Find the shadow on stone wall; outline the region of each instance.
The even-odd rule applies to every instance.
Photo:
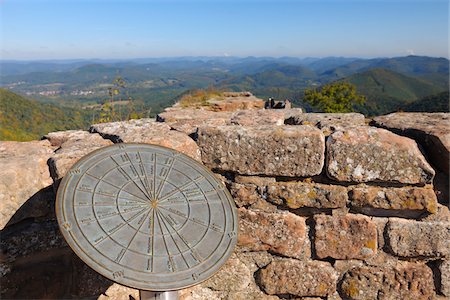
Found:
[[[55,194],[51,185],[36,193],[21,206],[1,232],[0,251],[1,299],[97,299],[114,283],[97,273],[80,260],[68,246],[59,230],[55,214]]]

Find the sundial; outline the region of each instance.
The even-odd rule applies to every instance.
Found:
[[[191,158],[174,150],[149,144],[116,144],[93,152],[79,160],[63,179],[58,190],[56,209],[58,221],[63,235],[71,248],[83,261],[100,274],[120,284],[142,290],[159,291],[173,291],[194,285],[208,278],[218,271],[232,253],[237,239],[237,215],[234,202],[223,184],[203,165]]]

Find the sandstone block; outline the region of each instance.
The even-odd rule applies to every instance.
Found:
[[[197,132],[198,127],[203,126],[217,126],[230,125],[230,120],[233,113],[231,112],[215,112],[207,110],[197,109],[165,109],[167,110],[157,115],[157,121],[167,123],[172,129],[191,135]]]
[[[418,141],[425,149],[427,154],[434,165],[446,173],[448,177],[449,171],[450,135],[450,113],[407,113],[400,112],[374,118],[374,125],[388,129],[398,134],[410,137]]]
[[[287,113],[286,116],[285,124],[292,125],[311,125],[321,129],[323,133],[327,136],[336,131],[343,130],[347,128],[365,125],[365,118],[363,114],[357,113],[293,113]]]
[[[264,108],[265,101],[256,97],[252,95],[234,96],[235,95],[227,97],[220,99],[214,99],[208,100],[209,109],[213,111],[232,111],[243,110],[256,109],[260,109]]]
[[[244,208],[238,209],[239,217],[239,226],[238,245],[245,251],[269,251],[290,257],[298,258],[302,258],[309,254],[306,243],[307,233],[305,219],[294,214],[285,212],[281,213],[268,213],[260,211],[248,210]]]
[[[253,280],[253,273],[248,269],[246,265],[241,262],[234,254],[225,264],[220,270],[220,271],[206,281],[202,283],[203,288],[204,287],[210,288],[218,291],[246,291],[251,284]]]
[[[450,257],[450,223],[446,222],[426,222],[414,221],[392,218],[387,225],[388,245],[393,254],[398,256],[411,258],[420,257],[433,258]]]
[[[164,123],[157,122],[153,119],[137,119],[139,120],[134,120],[119,122],[96,124],[91,126],[90,131],[98,133],[105,138],[109,139],[116,143],[124,142],[125,143],[143,143],[159,145],[179,151],[195,159],[200,160],[200,152],[196,143],[187,135],[181,132],[170,130],[170,126]]]
[[[394,188],[373,187],[365,186],[359,186],[352,189],[350,200],[352,207],[357,208],[376,208],[390,210],[410,210],[422,212],[436,213],[438,204],[436,196],[433,190],[429,188],[412,187]]]
[[[434,176],[435,172],[422,155],[415,141],[408,138],[399,136],[383,129],[368,127],[359,127],[333,133],[327,141],[327,173],[331,178],[339,181],[354,182],[369,182],[373,181],[396,182],[410,184],[421,184],[430,183]]]
[[[244,110],[236,112],[232,116],[230,122],[235,125],[247,126],[270,125],[283,125],[284,123],[285,114],[283,110],[273,110],[259,109],[257,110]]]
[[[230,126],[222,126],[218,127],[199,127],[198,143],[202,153],[203,162],[210,168],[236,172],[242,175],[255,175],[262,174],[270,176],[311,176],[320,174],[323,166],[325,144],[323,135],[320,130],[307,126],[264,126],[252,127]]]
[[[321,259],[329,257],[337,259],[366,259],[371,257],[377,253],[377,230],[376,225],[366,216],[348,214],[344,216],[337,216],[317,215],[314,217],[315,223],[315,235],[314,240],[316,253],[317,257]]]
[[[350,270],[344,276],[341,287],[341,294],[345,299],[358,300],[373,300],[422,299],[432,299],[434,292],[433,272],[425,265],[404,262],[393,267],[363,267]]]
[[[298,182],[279,182],[277,183],[269,184],[267,188],[267,200],[278,205],[283,205],[292,209],[296,209],[302,207],[327,208],[336,208],[345,207],[348,199],[347,190],[345,187],[314,183]]]
[[[440,276],[441,280],[440,281],[440,293],[450,298],[450,261],[448,260],[444,260],[446,261],[442,261],[439,265]]]
[[[264,177],[252,176],[248,176],[236,175],[234,179],[235,182],[240,184],[253,185],[262,187],[276,182],[276,178],[272,177]]]
[[[337,274],[328,262],[312,261],[301,261],[290,259],[282,259],[284,260],[274,261],[265,268],[261,270],[259,274],[261,286],[267,294],[274,295],[283,295],[288,294],[303,297],[312,296],[325,297],[333,293],[336,289]]]
[[[85,133],[66,140],[49,160],[48,163],[50,169],[50,173],[55,183],[64,176],[75,163],[84,156],[97,149],[114,144],[111,141],[103,139],[99,134],[93,134]]]
[[[51,132],[45,135],[44,136],[43,138],[47,140],[52,144],[50,145],[57,147],[61,146],[64,142],[71,140],[81,140],[86,138],[91,134],[87,131],[79,130],[70,130],[66,131],[63,131]]]
[[[238,207],[248,206],[253,204],[260,200],[262,200],[260,193],[257,186],[253,185],[247,185],[236,183],[232,183],[230,187],[230,192],[235,202]]]
[[[30,142],[0,142],[0,229],[3,229],[20,208],[34,195],[52,183],[47,163],[47,161],[53,153],[54,149],[48,141],[34,141]],[[47,199],[40,199],[44,201]]]

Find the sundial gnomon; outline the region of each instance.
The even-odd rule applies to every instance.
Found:
[[[143,144],[117,144],[93,152],[76,163],[62,181],[57,196],[57,217],[64,236],[73,250],[92,268],[103,275],[121,284],[144,290],[162,291],[179,289],[193,285],[208,278],[215,273],[231,254],[236,242],[237,224],[236,210],[230,195],[221,182],[202,165],[189,157],[167,148]]]

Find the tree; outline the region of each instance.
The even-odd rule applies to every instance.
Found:
[[[334,82],[323,86],[319,89],[306,89],[304,93],[304,101],[310,104],[317,109],[323,112],[330,113],[342,113],[354,111],[353,107],[357,104],[363,104],[366,100],[365,96],[357,94],[356,87],[352,84],[345,82]]]

